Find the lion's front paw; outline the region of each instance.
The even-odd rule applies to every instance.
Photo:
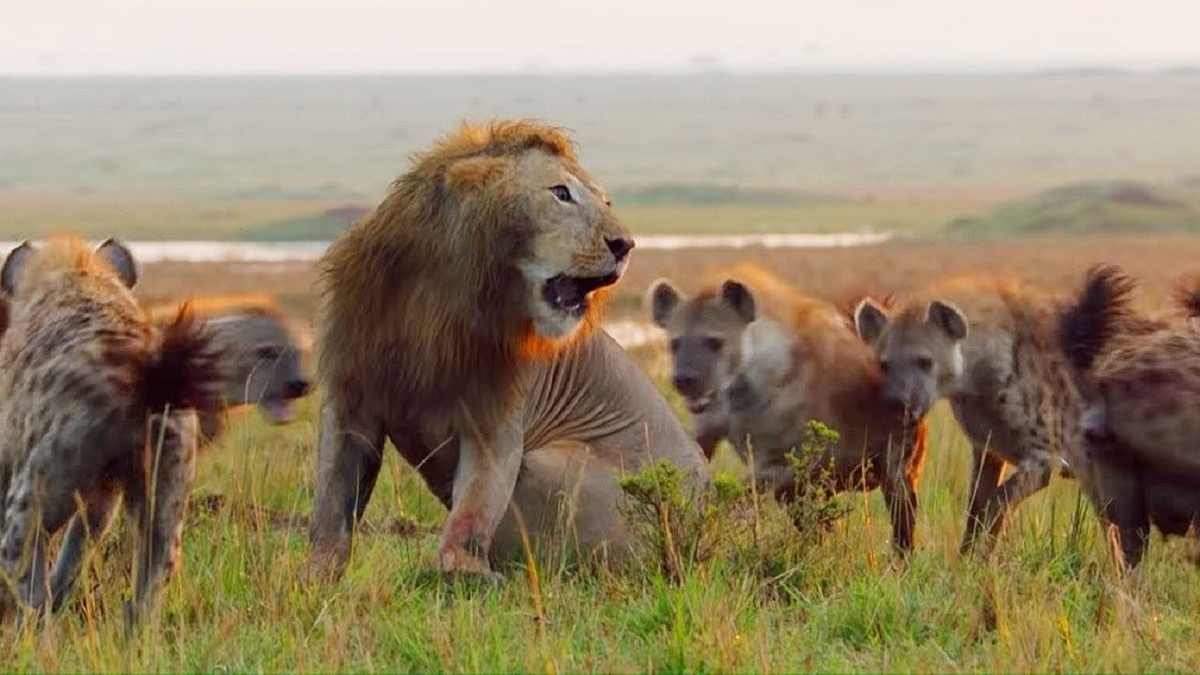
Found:
[[[443,573],[449,576],[461,575],[482,578],[490,582],[498,584],[503,582],[503,577],[492,570],[487,560],[479,556],[473,555],[461,547],[445,546],[439,552],[440,565]]]

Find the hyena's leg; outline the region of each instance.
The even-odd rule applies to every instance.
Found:
[[[12,478],[5,504],[4,530],[0,535],[0,567],[10,580],[16,580],[16,589],[22,602],[33,608],[41,607],[46,599],[46,571],[45,548],[49,537],[62,527],[70,516],[74,486],[64,479],[57,484],[46,478],[44,467],[50,461],[48,453],[35,449],[30,462]]]
[[[987,548],[992,546],[1003,527],[1006,515],[1017,505],[1030,496],[1045,488],[1049,483],[1053,468],[1049,461],[1031,459],[1021,463],[1013,473],[1001,483],[996,492],[983,508],[983,522],[987,524],[988,532]]]
[[[50,586],[53,611],[59,610],[75,584],[90,544],[101,539],[105,533],[114,513],[119,493],[115,488],[108,488],[101,491],[95,500],[85,505],[85,510],[82,514],[77,512],[70,521],[50,577]]]
[[[1094,441],[1089,439],[1089,455],[1093,458],[1091,488],[1087,492],[1103,523],[1115,529],[1116,541],[1110,543],[1115,545],[1113,555],[1124,568],[1132,569],[1138,566],[1142,558],[1150,533],[1150,522],[1145,503],[1144,488],[1136,467],[1130,464],[1113,460],[1122,453],[1094,447],[1099,444],[1111,442],[1106,440]]]
[[[134,566],[134,582],[133,597],[126,607],[126,620],[135,624],[151,609],[161,589],[174,575],[180,565],[183,522],[194,476],[199,439],[199,424],[194,411],[184,411],[167,416],[153,415],[147,425],[145,490],[138,494],[128,494],[139,528],[137,555]]]
[[[917,476],[908,472],[908,459],[912,451],[911,440],[906,447],[892,447],[900,444],[889,443],[886,471],[882,488],[891,519],[894,550],[902,556],[907,555],[913,547],[916,513],[918,501],[916,485]]]
[[[720,441],[729,435],[727,413],[706,412],[694,417],[695,433],[695,439],[706,459],[711,460],[716,448]]]
[[[368,503],[382,464],[383,430],[380,423],[353,419],[341,413],[333,393],[329,393],[322,404],[319,426],[318,452],[313,516],[310,531],[310,548],[307,566],[309,575],[340,577],[350,556],[354,527]]]
[[[964,532],[960,547],[960,553],[965,554],[971,550],[980,530],[984,525],[984,514],[987,504],[992,501],[997,491],[1004,464],[1002,460],[987,450],[986,444],[972,440],[973,450],[973,461],[970,485],[970,495]]]

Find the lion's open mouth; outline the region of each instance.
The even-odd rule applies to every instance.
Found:
[[[558,275],[546,281],[543,288],[543,295],[547,303],[556,310],[576,316],[581,316],[586,312],[588,304],[588,294],[597,289],[614,284],[620,276],[615,272],[603,276],[585,277],[576,277],[564,275]]]

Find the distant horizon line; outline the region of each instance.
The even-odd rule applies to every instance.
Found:
[[[256,70],[234,71],[216,70],[178,71],[80,71],[50,72],[34,71],[0,72],[0,79],[116,79],[285,78],[432,77],[597,76],[808,75],[880,76],[929,75],[1029,75],[1052,74],[1150,74],[1177,71],[1200,71],[1200,59],[1156,60],[1028,62],[1010,60],[963,62],[952,64],[939,63],[812,65],[772,66],[713,63],[644,67],[594,67],[556,68],[533,66],[507,69],[383,70]]]

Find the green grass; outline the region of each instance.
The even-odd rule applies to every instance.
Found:
[[[0,200],[4,217],[0,222],[0,238],[14,240],[43,237],[57,231],[72,231],[84,236],[99,237],[117,236],[128,239],[205,240],[237,239],[242,232],[264,223],[285,218],[302,217],[336,207],[339,203],[300,201],[206,201],[151,198],[88,199],[38,197]]]
[[[1195,193],[1177,185],[1157,185],[1131,181],[1100,181],[1067,184],[998,206],[981,216],[958,218],[947,225],[946,232],[953,235],[990,236],[1056,234],[1151,233],[1194,232],[1200,230],[1200,202]]]
[[[346,226],[346,218],[328,213],[348,206],[342,202],[304,201],[168,201],[153,199],[88,200],[44,198],[0,200],[6,218],[0,224],[0,239],[20,240],[65,230],[93,237],[117,236],[129,239],[181,240],[214,239],[275,241],[331,239]],[[794,202],[742,201],[711,203],[617,203],[618,213],[634,231],[643,234],[670,234],[889,231],[924,234],[934,232],[948,221],[976,205],[971,203],[911,200],[878,202],[813,198]]]
[[[127,585],[125,540],[111,534],[103,556],[96,555],[68,609],[39,629],[30,623],[0,628],[4,670],[27,672],[70,671],[581,671],[1094,671],[1197,670],[1200,592],[1179,540],[1166,545],[1155,539],[1138,578],[1121,582],[1109,560],[1095,519],[1073,484],[1059,479],[1019,509],[990,564],[959,559],[955,552],[963,520],[969,452],[943,409],[933,417],[931,452],[922,481],[917,550],[906,567],[893,564],[885,509],[878,493],[843,495],[850,512],[817,544],[803,545],[777,507],[766,506],[758,542],[732,524],[712,559],[689,566],[680,584],[671,583],[651,560],[625,574],[539,568],[536,589],[525,569],[509,569],[507,583],[497,588],[444,580],[433,572],[437,531],[445,514],[410,469],[390,453],[366,518],[373,531],[359,534],[349,568],[340,583],[327,587],[307,586],[300,575],[308,544],[300,520],[310,512],[316,406],[309,400],[299,421],[285,428],[267,427],[256,413],[234,422],[224,444],[203,463],[198,495],[222,494],[231,504],[283,510],[294,523],[258,523],[232,508],[195,515],[186,530],[184,570],[166,590],[160,615],[135,644],[121,639],[118,609]],[[422,534],[403,536],[378,532],[395,519],[416,521]],[[740,469],[729,452],[719,451],[718,468]]]

